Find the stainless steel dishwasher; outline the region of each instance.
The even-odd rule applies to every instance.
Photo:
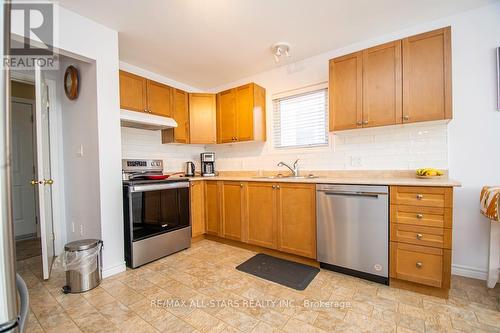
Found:
[[[322,268],[328,269],[381,283],[388,284],[389,220],[388,213],[389,209],[388,186],[350,185],[339,185],[317,184],[317,258]]]

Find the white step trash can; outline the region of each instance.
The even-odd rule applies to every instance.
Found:
[[[83,240],[74,241],[65,245],[65,251],[62,259],[66,273],[66,284],[63,288],[63,293],[81,293],[92,289],[98,286],[102,278],[102,241],[97,239],[85,239]]]

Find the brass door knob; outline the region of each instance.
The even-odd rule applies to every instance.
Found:
[[[55,182],[51,179],[44,179],[43,184],[46,185],[51,185]]]
[[[422,262],[416,262],[416,268],[418,268],[418,269],[422,268],[423,264]]]
[[[423,238],[423,235],[419,233],[417,233],[416,236],[417,239],[420,240]]]
[[[30,184],[33,186],[38,185],[39,182],[36,180],[31,180]]]

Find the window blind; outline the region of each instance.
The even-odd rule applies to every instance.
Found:
[[[328,144],[328,132],[327,128],[328,118],[328,113],[327,88],[273,100],[273,126],[274,147],[279,148],[306,147],[320,146]]]

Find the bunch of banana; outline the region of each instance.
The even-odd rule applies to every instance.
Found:
[[[444,174],[443,171],[433,168],[422,168],[416,170],[416,174],[419,176],[441,176]]]

